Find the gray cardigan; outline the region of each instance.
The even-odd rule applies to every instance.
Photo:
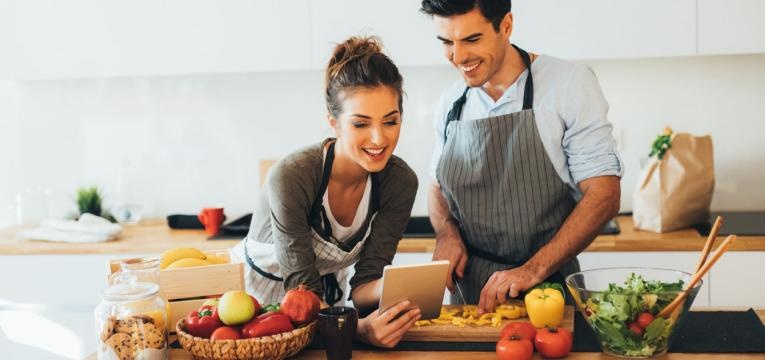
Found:
[[[311,207],[318,196],[322,177],[324,144],[333,139],[328,139],[320,143],[309,146],[287,156],[272,167],[254,213],[252,224],[246,240],[274,243],[285,290],[304,284],[319,294],[323,291],[319,273],[314,264],[315,255],[312,246],[313,239],[312,228],[318,233],[323,234],[317,226],[322,220],[311,216]],[[392,155],[387,165],[378,175],[379,185],[379,207],[368,238],[360,255],[360,259],[355,265],[355,275],[350,279],[351,293],[356,286],[382,277],[383,267],[391,263],[411,213],[418,184],[416,175],[403,160]],[[369,226],[373,214],[370,210],[362,227],[348,242],[354,244],[364,236]]]

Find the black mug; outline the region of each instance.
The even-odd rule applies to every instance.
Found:
[[[324,341],[328,360],[346,360],[352,358],[352,350],[353,340],[357,330],[358,314],[356,309],[349,307],[334,306],[320,310],[318,324],[320,333]]]

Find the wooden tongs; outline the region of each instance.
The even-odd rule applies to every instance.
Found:
[[[709,254],[716,239],[718,233],[722,224],[722,217],[718,216],[715,221],[702,251],[702,254],[696,267],[695,272],[685,289],[678,294],[676,298],[659,313],[658,316],[666,318],[674,312],[675,308],[683,303],[689,292],[727,250],[732,241],[736,239],[736,235],[730,235],[723,241],[708,261]]]

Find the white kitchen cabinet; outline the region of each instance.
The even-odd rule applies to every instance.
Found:
[[[685,56],[696,55],[696,29],[695,0],[646,0],[642,1],[614,0],[521,0],[512,2],[512,11],[514,15],[514,32],[510,38],[514,43],[527,50],[569,59],[600,59]]]
[[[697,252],[584,252],[578,256],[582,270],[610,267],[641,267],[673,269],[693,273],[700,254]],[[706,307],[711,306],[710,297],[710,275],[708,274],[703,277],[703,282],[702,287],[699,292],[692,305],[694,307]]]
[[[99,291],[107,286],[107,280],[109,260],[120,257],[116,255],[2,255],[0,259],[0,272],[3,276],[3,285],[0,289],[0,304],[30,305],[37,306],[41,304],[53,306],[90,306],[92,310],[100,300]]]
[[[365,0],[352,1],[342,0],[311,1],[311,41],[313,58],[311,67],[322,70],[326,65],[335,45],[352,35],[375,35],[381,38],[387,53],[398,66],[435,65],[449,64],[443,55],[441,42],[436,39],[435,27],[430,17],[419,12],[421,1],[407,0],[395,0],[387,1]]]
[[[94,319],[94,309],[100,301],[100,291],[106,287],[109,259],[125,257],[122,255],[24,255],[0,256],[0,274],[3,274],[3,284],[0,290],[0,343],[4,353],[4,358],[13,359],[43,358],[48,359],[80,359],[96,351],[96,339]],[[46,334],[42,339],[40,333]]]
[[[729,54],[760,53],[765,52],[765,22],[762,21],[762,17],[765,12],[765,1],[759,0],[698,0],[698,52],[702,55]]]
[[[149,0],[121,1],[75,0],[62,2],[37,0],[11,0],[4,3],[0,17],[1,28],[12,35],[0,37],[0,50],[5,58],[2,72],[16,79],[37,78],[71,78],[117,76],[138,76],[306,69],[310,61],[309,28],[309,0],[283,2],[239,0],[216,2],[196,0],[153,1]]]
[[[765,307],[765,281],[761,278],[765,272],[765,252],[751,251],[742,252],[736,251],[727,251],[720,259],[711,270],[711,302],[714,306],[729,307],[746,307],[761,308]],[[745,240],[739,237],[739,241]]]

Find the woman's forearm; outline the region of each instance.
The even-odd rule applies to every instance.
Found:
[[[353,291],[351,297],[356,308],[363,309],[372,309],[377,307],[379,302],[382,283],[380,278],[376,280],[371,281],[358,285]]]

